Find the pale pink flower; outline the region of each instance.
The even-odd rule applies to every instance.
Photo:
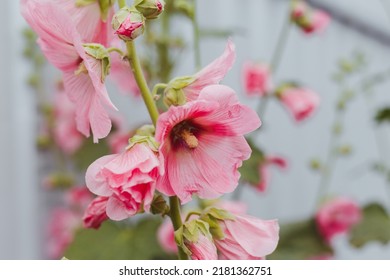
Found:
[[[279,94],[279,98],[282,103],[285,107],[291,113],[295,120],[299,122],[304,120],[313,115],[313,114],[319,105],[320,101],[318,94],[308,89],[304,88],[288,87]]]
[[[270,91],[272,86],[270,69],[267,65],[259,64],[248,61],[243,65],[243,81],[245,92],[249,95],[253,95],[264,96]]]
[[[67,12],[72,19],[72,23],[76,26],[77,30],[80,34],[83,42],[94,43],[99,43],[105,46],[109,46],[110,37],[113,37],[109,34],[114,32],[111,27],[111,20],[113,16],[114,12],[113,6],[107,11],[106,18],[102,20],[102,16],[100,4],[98,0],[90,2],[88,5],[82,6],[77,5],[75,0],[55,0],[56,4]]]
[[[108,197],[106,212],[109,218],[113,220],[122,220],[132,216],[143,210],[149,211],[155,189],[155,180],[163,171],[163,167],[157,153],[152,150],[148,145],[142,143],[136,144],[127,150],[119,154],[108,155],[100,158],[91,164],[87,170],[86,175],[86,183],[91,192],[99,196]]]
[[[351,227],[358,223],[361,219],[362,214],[360,208],[356,202],[352,200],[347,198],[340,197],[329,201],[321,207],[318,211],[316,215],[316,220],[318,228],[325,240],[329,242],[335,235],[345,233],[349,231]]]
[[[103,105],[116,109],[112,103],[108,95],[104,84],[102,62],[87,54],[83,46],[80,35],[73,24],[71,17],[63,10],[53,2],[41,2],[34,0],[22,0],[21,3],[22,14],[32,28],[39,36],[38,42],[44,54],[49,61],[63,72],[63,77],[65,90],[71,101],[76,104],[76,115],[77,129],[86,136],[89,137],[91,128],[94,138],[94,142],[107,136],[111,128],[111,121]]]
[[[218,258],[217,249],[212,239],[200,233],[199,232],[198,240],[195,242],[185,242],[186,247],[191,251],[190,259],[194,260],[217,260]]]
[[[168,111],[160,115],[156,128],[156,140],[161,144],[159,150],[164,157],[166,169],[164,176],[158,178],[157,189],[168,196],[177,195],[183,204],[190,201],[193,193],[202,198],[211,199],[233,191],[237,186],[240,175],[237,169],[242,165],[242,161],[249,158],[251,150],[243,135],[252,131],[259,127],[261,123],[255,111],[239,103],[235,92],[227,86],[214,85],[204,88],[200,93],[198,99],[177,107],[171,106]]]
[[[81,225],[81,220],[78,214],[68,209],[64,208],[57,208],[52,211],[49,221],[47,231],[48,236],[47,245],[47,252],[50,258],[57,259],[63,256],[63,253],[73,240],[75,232]]]
[[[76,114],[75,105],[70,101],[62,86],[60,89],[56,92],[54,102],[55,126],[53,128],[54,139],[59,148],[65,153],[71,155],[80,148],[84,139],[83,135],[77,130],[76,120],[75,122]]]
[[[263,220],[250,216],[246,215],[234,214],[234,220],[227,219],[218,221],[223,231],[224,235],[223,239],[214,239],[215,243],[220,254],[220,259],[235,260],[258,260],[263,259],[274,251],[278,243],[279,237],[279,226],[277,220]]]
[[[159,243],[165,252],[170,253],[177,253],[178,249],[177,250],[177,245],[175,241],[174,233],[174,229],[172,223],[169,219],[166,219],[160,226],[157,232],[157,239]]]
[[[222,55],[216,59],[200,71],[193,76],[193,81],[189,84],[183,88],[187,101],[192,101],[197,99],[201,90],[210,85],[218,84],[224,78],[227,73],[232,67],[234,63],[236,55],[235,54],[235,47],[232,41],[228,40],[226,47]]]
[[[270,182],[271,175],[270,174],[269,167],[273,165],[283,170],[287,169],[288,165],[287,161],[285,158],[278,156],[268,156],[264,159],[266,160],[260,164],[259,169],[260,177],[260,181],[256,188],[258,191],[263,192],[266,190]]]
[[[108,219],[108,217],[106,213],[106,209],[108,200],[108,197],[97,197],[90,203],[85,212],[83,218],[83,224],[85,228],[91,228],[98,229],[104,221]]]

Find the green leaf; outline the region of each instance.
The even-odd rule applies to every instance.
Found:
[[[274,253],[267,257],[267,259],[292,260],[299,260],[308,259],[324,255],[329,255],[333,254],[332,248],[327,244],[319,233],[314,219],[310,219],[281,226],[279,243]]]
[[[377,241],[383,244],[387,244],[390,240],[390,216],[382,205],[375,203],[367,205],[363,209],[363,217],[361,222],[354,227],[352,229],[350,233],[350,244],[355,247],[359,248],[363,246],[368,242]]]
[[[390,122],[390,107],[386,107],[377,111],[375,118],[376,122],[379,124],[386,122]]]
[[[164,253],[157,241],[156,237],[156,233],[160,223],[160,219],[152,219],[148,218],[141,221],[135,225],[127,225],[111,222],[105,222],[98,230],[90,229],[80,229],[76,234],[74,241],[67,249],[64,255],[67,258],[72,260],[85,259],[96,260],[107,259],[111,260],[122,259],[137,260],[160,259],[172,259],[172,257]]]
[[[107,143],[106,140],[100,140],[99,143],[93,143],[92,137],[89,138],[84,140],[84,142],[82,146],[77,150],[73,156],[73,159],[75,163],[76,167],[82,171],[86,170],[92,162],[101,157],[110,153],[110,151]]]
[[[242,180],[246,181],[252,185],[256,186],[260,183],[261,179],[259,171],[260,166],[264,160],[265,159],[264,154],[259,148],[255,146],[251,140],[247,139],[248,143],[250,146],[252,150],[252,152],[251,156],[248,160],[244,161],[242,167],[238,170],[240,171]]]

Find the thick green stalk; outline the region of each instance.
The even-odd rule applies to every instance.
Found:
[[[130,41],[126,43],[128,54],[128,59],[136,81],[139,88],[141,92],[142,97],[148,110],[150,116],[154,125],[156,125],[159,114],[158,110],[153,98],[146,81],[143,73],[139,59],[137,55],[135,45],[133,41]]]
[[[180,205],[179,200],[177,196],[171,196],[173,197],[169,197],[170,205],[170,211],[169,215],[173,224],[174,229],[175,231],[179,229],[182,225],[182,221],[180,211]],[[188,258],[187,254],[183,251],[181,247],[178,247],[178,251],[179,259],[182,260],[187,260]]]
[[[155,103],[151,93],[145,79],[136,51],[135,46],[133,41],[131,41],[126,43],[127,47],[129,62],[138,86],[141,92],[142,97],[144,101],[154,125],[156,125],[159,114]],[[179,229],[182,225],[179,200],[176,196],[168,198],[170,199],[170,216],[175,230]],[[187,259],[187,256],[183,250],[178,246],[179,255],[179,259]]]

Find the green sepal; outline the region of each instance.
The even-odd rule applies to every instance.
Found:
[[[126,148],[127,150],[131,148],[136,144],[138,144],[142,143],[148,145],[153,151],[158,152],[159,145],[157,141],[156,141],[154,137],[148,136],[136,135],[129,139],[129,144]]]
[[[149,136],[153,137],[155,133],[155,127],[152,125],[144,125],[142,126],[136,130],[135,134],[137,135],[144,136]]]
[[[109,73],[110,69],[110,58],[109,53],[107,50],[103,45],[94,43],[91,43],[87,44],[83,44],[84,50],[85,50],[87,54],[96,59],[101,61],[102,72],[101,81],[104,82],[106,77]]]
[[[196,77],[192,76],[181,76],[183,77],[178,77],[171,80],[168,84],[168,88],[178,89],[182,89],[193,83],[196,79]]]
[[[155,194],[153,200],[151,204],[150,212],[155,215],[162,214],[160,215],[164,216],[169,213],[170,208],[163,196],[160,194]]]
[[[174,106],[180,106],[185,104],[186,103],[186,99],[184,91],[181,89],[167,88],[164,92],[164,97],[163,101],[166,106],[169,107],[173,105]]]
[[[146,19],[156,19],[164,10],[164,1],[160,0],[160,2],[162,5],[162,10],[159,10],[156,5],[156,0],[135,0],[134,4],[133,5],[137,10],[143,14]]]
[[[203,235],[212,240],[212,234],[210,233],[210,229],[209,224],[204,221],[199,219],[195,219],[187,222],[181,226],[178,230],[176,230],[174,234],[176,243],[181,247],[186,254],[190,256],[192,253],[188,248],[185,243],[194,243],[198,242],[199,238],[199,235]]]
[[[235,217],[229,212],[225,210],[220,209],[213,207],[211,207],[206,209],[200,217],[201,220],[208,224],[210,232],[214,239],[220,240],[224,238],[225,237],[222,229],[220,223],[225,220],[235,220]]]

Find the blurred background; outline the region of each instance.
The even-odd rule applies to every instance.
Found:
[[[240,192],[241,200],[247,202],[249,207],[248,213],[263,218],[277,218],[283,224],[311,218],[315,212],[322,175],[316,168],[326,162],[334,141],[334,125],[340,125],[336,118],[341,95],[348,89],[354,92],[353,98],[347,98],[342,117],[342,133],[337,136],[338,148],[343,148],[342,153],[331,161],[332,173],[327,184],[329,194],[353,198],[361,206],[376,202],[390,211],[390,185],[383,169],[389,164],[390,154],[389,127],[385,120],[380,124],[375,120],[378,110],[389,106],[390,76],[390,1],[384,0],[311,0],[306,2],[314,9],[319,9],[329,14],[331,18],[329,26],[318,34],[307,34],[295,26],[291,26],[278,68],[273,77],[275,85],[288,81],[296,81],[319,94],[321,100],[319,108],[312,117],[298,124],[278,102],[270,102],[264,116],[260,114],[263,124],[261,132],[254,136],[257,144],[269,154],[284,156],[289,163],[286,171],[270,168],[271,178],[265,193],[243,183]],[[2,40],[0,47],[0,194],[0,259],[37,259],[48,258],[45,246],[47,239],[46,228],[51,211],[59,200],[59,193],[48,192],[43,186],[43,181],[52,169],[52,158],[37,149],[37,139],[41,127],[37,99],[27,82],[32,70],[30,62],[23,56],[26,43],[22,33],[27,26],[19,11],[19,1],[2,1],[0,33]],[[197,0],[196,16],[201,32],[200,48],[202,66],[206,65],[221,54],[226,44],[226,38],[230,36],[236,46],[237,58],[232,69],[222,83],[236,89],[241,101],[255,109],[259,106],[260,98],[247,96],[244,91],[242,68],[245,61],[258,61],[269,62],[278,42],[279,35],[289,15],[290,0]],[[335,259],[390,259],[390,245],[375,241],[370,242],[359,248],[351,247],[348,236],[340,236],[331,241]],[[172,32],[180,35],[186,46],[177,56],[177,65],[172,76],[195,74],[195,67],[192,43],[192,22],[178,16],[172,20]],[[117,93],[113,85],[109,84],[111,98],[125,116],[126,124],[130,127],[148,121],[148,116],[141,100]],[[45,69],[45,82],[51,87],[52,80],[60,75],[55,69]],[[337,74],[353,72],[346,86],[337,82]],[[371,87],[364,87],[364,83],[379,75]],[[356,60],[364,66],[350,70]],[[218,30],[218,37],[209,35]]]

